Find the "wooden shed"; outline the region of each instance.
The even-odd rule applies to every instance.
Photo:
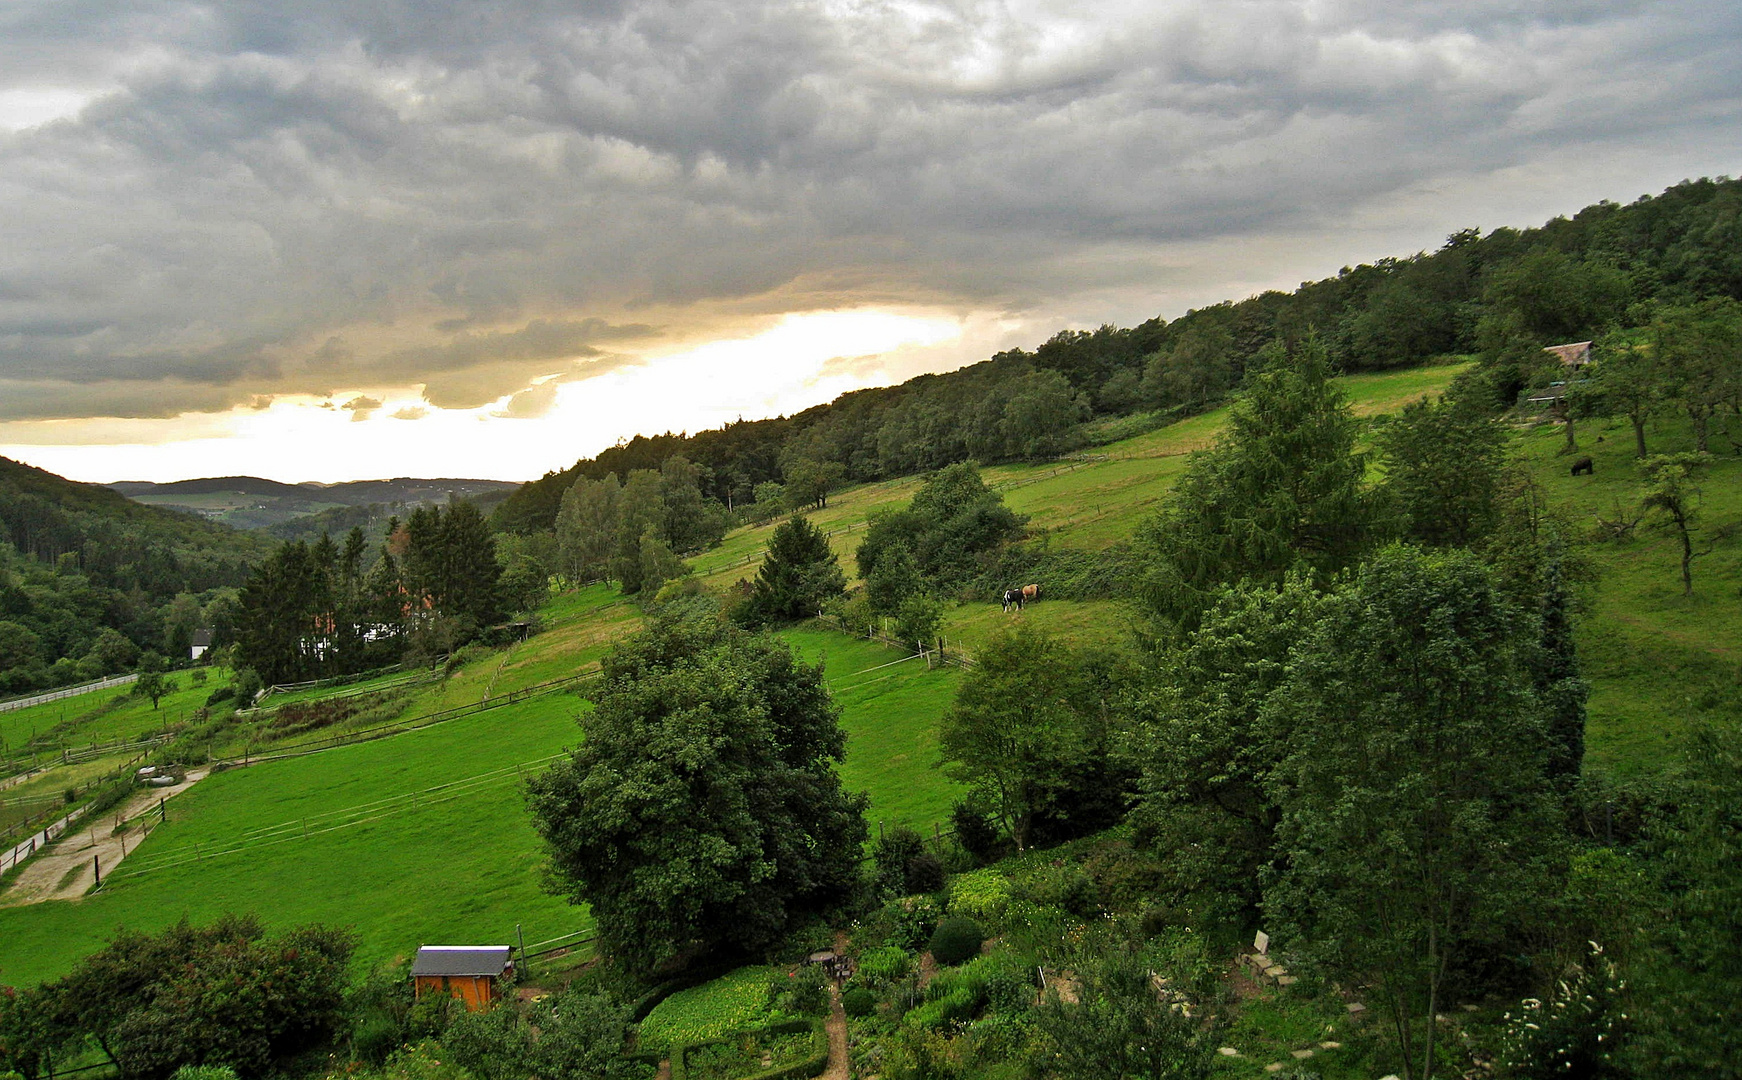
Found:
[[[412,971],[416,997],[421,998],[426,992],[452,995],[462,1000],[469,1011],[481,1011],[501,996],[500,980],[512,973],[511,946],[484,946],[424,945],[418,949]]]

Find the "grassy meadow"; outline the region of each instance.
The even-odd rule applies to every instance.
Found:
[[[314,921],[355,926],[360,937],[359,960],[369,966],[409,955],[422,943],[512,940],[518,922],[530,943],[585,928],[589,916],[539,886],[540,847],[516,790],[522,772],[537,769],[577,741],[581,699],[563,693],[397,737],[213,775],[170,803],[168,817],[95,893],[79,901],[0,908],[0,982],[25,984],[58,974],[121,926],[152,931],[185,916],[202,923],[225,911],[253,911],[277,925]]]
[[[365,965],[407,956],[420,942],[508,940],[519,922],[529,943],[581,928],[588,916],[540,888],[538,844],[517,792],[519,776],[576,742],[580,697],[564,693],[518,703],[405,735],[214,775],[172,803],[168,819],[97,893],[82,900],[0,909],[0,983],[26,983],[62,972],[121,925],[152,930],[185,915],[201,921],[227,910],[255,910],[273,924],[316,920],[356,926]],[[1621,776],[1660,768],[1672,761],[1679,736],[1698,715],[1737,711],[1742,619],[1742,544],[1713,530],[1742,522],[1742,460],[1719,458],[1706,481],[1701,546],[1715,545],[1695,566],[1695,596],[1682,597],[1674,540],[1641,524],[1633,540],[1596,543],[1593,515],[1614,516],[1616,503],[1637,506],[1639,481],[1625,427],[1582,424],[1581,447],[1595,458],[1595,476],[1571,478],[1558,428],[1521,431],[1514,444],[1563,518],[1594,578],[1577,634],[1590,683],[1589,761]],[[949,707],[964,675],[878,644],[807,624],[779,635],[810,661],[822,660],[849,739],[841,773],[847,788],[869,793],[871,826],[908,824],[926,831],[944,819],[960,790],[937,769],[936,721]],[[1094,550],[1125,539],[1156,507],[1195,450],[1210,444],[1226,415],[1219,411],[1105,445],[1059,463],[990,467],[985,476],[1057,546]],[[595,585],[556,596],[538,613],[539,632],[508,648],[468,650],[441,681],[388,689],[373,715],[343,722],[332,730],[435,712],[593,669],[615,642],[641,625],[641,611],[606,585]],[[203,687],[176,672],[179,687],[154,713],[148,701],[105,692],[0,716],[0,734],[10,742],[65,722],[70,743],[137,735],[196,709],[228,675],[214,670]],[[1122,602],[1047,599],[1022,612],[1008,616],[994,603],[957,604],[946,612],[943,634],[969,652],[1020,620],[1081,646],[1126,641],[1131,615]],[[869,516],[910,499],[921,480],[908,478],[839,492],[812,520],[827,530],[847,572]],[[1448,366],[1345,379],[1357,412],[1369,417],[1443,388],[1462,367]],[[738,530],[691,564],[711,587],[753,576],[773,524]],[[50,774],[5,796],[39,800],[73,778]],[[1669,422],[1653,433],[1654,450],[1686,449],[1685,428]],[[353,686],[297,695],[312,698],[355,691]],[[235,738],[260,739],[258,725]]]

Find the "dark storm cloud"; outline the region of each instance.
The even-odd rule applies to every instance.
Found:
[[[678,332],[687,305],[886,301],[1065,310],[1075,293],[1154,283],[1156,253],[1174,242],[1330,229],[1377,198],[1563,159],[1598,170],[1608,154],[1738,144],[1742,9],[1713,3],[1565,2],[1108,4],[777,0],[417,3],[235,4],[21,0],[0,13],[0,124],[8,93],[75,89],[92,97],[77,115],[0,136],[0,370],[7,416],[154,415],[244,403],[258,395],[423,383],[432,405],[476,405],[524,390],[504,411],[525,416],[549,406],[543,376],[587,377],[631,361],[599,350],[659,337],[632,312]]]

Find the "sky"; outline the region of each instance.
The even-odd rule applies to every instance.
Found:
[[[1742,5],[1725,2],[1293,0],[1098,2],[1091,0],[565,0],[227,0],[7,0],[0,26],[0,454],[87,481],[251,474],[296,482],[408,475],[530,479],[631,436],[794,412],[852,389],[954,368],[1068,329],[1136,322],[1333,274],[1342,266],[1429,249],[1462,227],[1529,226],[1604,198],[1625,202],[1691,177],[1742,170]]]

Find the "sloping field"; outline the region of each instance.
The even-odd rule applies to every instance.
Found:
[[[1032,529],[1051,531],[1058,545],[1096,550],[1126,539],[1155,508],[1184,467],[1188,454],[1211,445],[1227,417],[1225,407],[1128,439],[1091,448],[1056,463],[995,465],[982,470],[984,480],[1003,493],[1009,506],[1030,516]],[[826,531],[850,578],[855,570],[851,556],[872,513],[908,502],[923,481],[917,476],[854,487],[830,497],[828,507],[808,514],[814,524]],[[1369,416],[1392,411],[1423,396],[1443,392],[1453,379],[1472,365],[1467,363],[1340,378],[1357,415]],[[719,547],[689,560],[706,584],[717,587],[754,576],[776,521],[733,531]]]
[[[1690,721],[1700,716],[1742,715],[1742,538],[1721,536],[1721,529],[1742,527],[1742,458],[1716,455],[1705,481],[1695,550],[1712,550],[1693,564],[1694,596],[1682,596],[1679,541],[1643,520],[1630,540],[1582,544],[1574,553],[1588,560],[1597,577],[1587,611],[1577,627],[1583,675],[1592,683],[1588,724],[1588,759],[1619,774],[1650,773],[1669,764]],[[1553,505],[1564,511],[1574,536],[1588,540],[1598,532],[1597,519],[1638,518],[1641,484],[1630,427],[1623,422],[1580,424],[1580,453],[1594,458],[1594,475],[1571,477],[1561,429],[1545,427],[1519,437],[1520,453],[1531,462]],[[1653,454],[1693,450],[1685,422],[1670,422],[1653,429],[1648,447]]]
[[[577,741],[580,698],[563,693],[394,738],[212,775],[170,805],[167,820],[107,880],[102,890],[81,900],[0,909],[0,982],[27,983],[59,973],[101,944],[119,926],[153,931],[183,916],[205,922],[225,911],[255,911],[274,924],[314,921],[355,926],[361,938],[359,957],[367,965],[410,954],[421,942],[510,942],[519,922],[529,943],[583,928],[589,916],[539,887],[540,849],[517,790],[522,772],[536,769]]]
[[[963,790],[938,770],[937,719],[950,708],[963,673],[950,666],[928,671],[925,660],[896,649],[836,632],[806,627],[780,633],[808,662],[825,661],[825,678],[842,712],[842,724],[848,736],[848,751],[839,771],[846,788],[871,795],[867,819],[875,836],[879,824],[904,824],[929,832],[934,824],[947,821],[951,805]]]

